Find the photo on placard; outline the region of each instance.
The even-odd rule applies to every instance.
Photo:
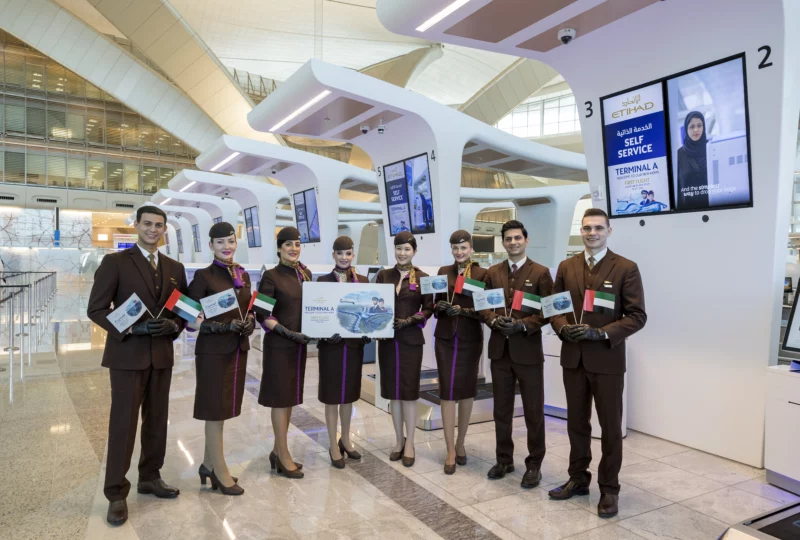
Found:
[[[744,65],[742,56],[671,78],[666,81],[672,154],[673,184],[675,206],[677,211],[700,210],[751,204],[751,183],[749,161],[748,125]]]

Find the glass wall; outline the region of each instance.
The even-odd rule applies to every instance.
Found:
[[[517,136],[525,138],[535,138],[576,132],[580,132],[580,124],[574,96],[571,89],[559,92],[529,98],[498,122],[495,127]]]

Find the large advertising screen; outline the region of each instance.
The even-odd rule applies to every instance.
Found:
[[[409,231],[415,234],[434,233],[435,226],[429,165],[427,153],[387,165],[383,167],[384,178],[388,206],[387,210],[391,237],[403,231]]]
[[[752,199],[746,80],[744,53],[612,95],[601,98],[609,216],[624,217],[656,212],[661,213],[701,211],[752,206]]]
[[[320,242],[319,219],[315,188],[293,194],[294,209],[297,227],[301,236],[301,243],[311,243]]]

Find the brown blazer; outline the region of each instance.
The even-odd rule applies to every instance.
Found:
[[[149,263],[136,245],[126,250],[104,256],[95,276],[87,307],[87,315],[96,324],[108,332],[102,363],[103,367],[127,370],[143,370],[148,368],[161,369],[172,367],[174,362],[173,343],[183,329],[184,320],[165,308],[160,317],[174,319],[181,329],[176,335],[162,337],[140,336],[120,333],[107,319],[108,314],[127,300],[135,292],[153,316],[157,316],[173,290],[177,289],[186,294],[187,284],[184,266],[160,252],[158,256],[158,289],[155,287]],[[146,320],[151,317],[146,312],[140,321]]]
[[[435,338],[450,339],[458,335],[459,341],[474,342],[483,342],[483,329],[481,325],[481,320],[474,319],[467,317],[451,317],[443,313],[436,316],[437,324],[434,333]],[[458,275],[458,269],[457,264],[446,266],[439,268],[438,275],[448,275],[448,295],[440,294],[434,295],[434,301],[446,300],[452,297],[452,304],[467,308],[474,308],[473,297],[461,294],[454,295],[453,292]],[[487,271],[479,266],[475,261],[471,269],[471,279],[485,282]]]
[[[188,296],[198,302],[203,298],[234,288],[233,281],[227,269],[212,263],[207,267],[197,271],[188,287]],[[241,351],[248,351],[250,347],[249,337],[235,333],[215,334],[206,334],[200,333],[197,338],[196,351],[203,354],[223,354],[236,352],[238,346]],[[207,320],[223,323],[227,323],[247,315],[247,310],[251,295],[251,283],[249,275],[245,272],[242,276],[244,286],[237,290],[235,289],[240,310],[232,310]]]
[[[563,342],[561,352],[561,366],[575,369],[582,357],[585,371],[604,374],[623,374],[626,370],[626,353],[624,341],[645,326],[647,318],[642,280],[637,264],[608,250],[594,279],[594,290],[611,293],[616,296],[614,314],[605,314],[589,312],[583,314],[582,323],[604,330],[610,339],[599,341],[581,341],[577,343]],[[586,287],[584,274],[585,256],[583,252],[559,263],[553,292],[570,291],[577,316],[583,304]],[[551,323],[555,332],[560,333],[562,327],[573,322],[571,314],[554,316]]]
[[[407,318],[417,313],[422,313],[427,321],[433,313],[433,295],[422,295],[419,279],[428,275],[415,266],[417,285],[416,291],[410,290],[408,279],[404,279],[398,295],[396,288],[400,280],[400,272],[394,267],[387,269],[381,270],[376,277],[376,283],[393,284],[395,292],[394,318],[399,319]],[[395,330],[394,339],[408,345],[423,345],[425,341],[422,329],[417,324],[400,330]]]
[[[363,348],[363,345],[360,338],[349,338],[344,340],[344,342],[349,349],[353,350]],[[318,282],[331,282],[336,283],[338,281],[333,270],[331,273],[320,276],[317,279]],[[335,347],[328,343],[321,340],[317,345],[319,349],[324,349],[328,347]],[[369,283],[368,277],[358,274],[356,276],[359,283]]]
[[[276,303],[271,316],[290,331],[301,332],[302,308],[302,286],[298,278],[297,272],[292,268],[279,263],[273,268],[264,272],[259,285],[259,292],[276,299]],[[265,349],[270,347],[281,348],[296,348],[297,344],[272,332],[265,332],[264,345]],[[257,315],[258,321],[262,322],[267,319],[261,315]],[[310,279],[311,271],[305,270],[305,275]]]
[[[508,342],[509,352],[513,362],[524,364],[539,364],[545,362],[542,346],[541,328],[548,322],[541,314],[528,314],[510,309],[515,291],[519,290],[542,297],[549,296],[552,290],[553,282],[548,268],[529,259],[518,269],[513,288],[509,282],[509,269],[507,260],[489,267],[486,277],[487,289],[503,288],[509,316],[524,321],[526,332],[512,335],[507,338],[498,331],[492,330],[488,348],[489,359],[500,359],[503,355],[506,340]],[[490,325],[496,317],[505,315],[505,309],[483,310],[482,315],[485,323]]]

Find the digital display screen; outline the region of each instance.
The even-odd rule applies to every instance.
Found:
[[[199,224],[192,224],[192,233],[194,249],[195,252],[200,252],[201,250],[200,243]]]
[[[784,292],[792,293],[793,289],[793,285],[792,278],[790,277],[785,277],[784,284]]]
[[[746,80],[744,58],[742,54],[606,97],[601,99],[609,216],[622,217],[642,214],[684,212],[752,206]]]
[[[319,217],[315,188],[293,194],[294,209],[297,227],[301,236],[301,243],[313,243],[320,242]]]
[[[430,172],[427,152],[383,167],[387,201],[390,230],[391,237],[403,231],[409,231],[415,234],[434,233],[435,227]]]
[[[245,225],[247,234],[248,246],[252,248],[261,247],[261,241],[259,220],[258,207],[255,206],[245,209],[243,213],[245,221]]]

